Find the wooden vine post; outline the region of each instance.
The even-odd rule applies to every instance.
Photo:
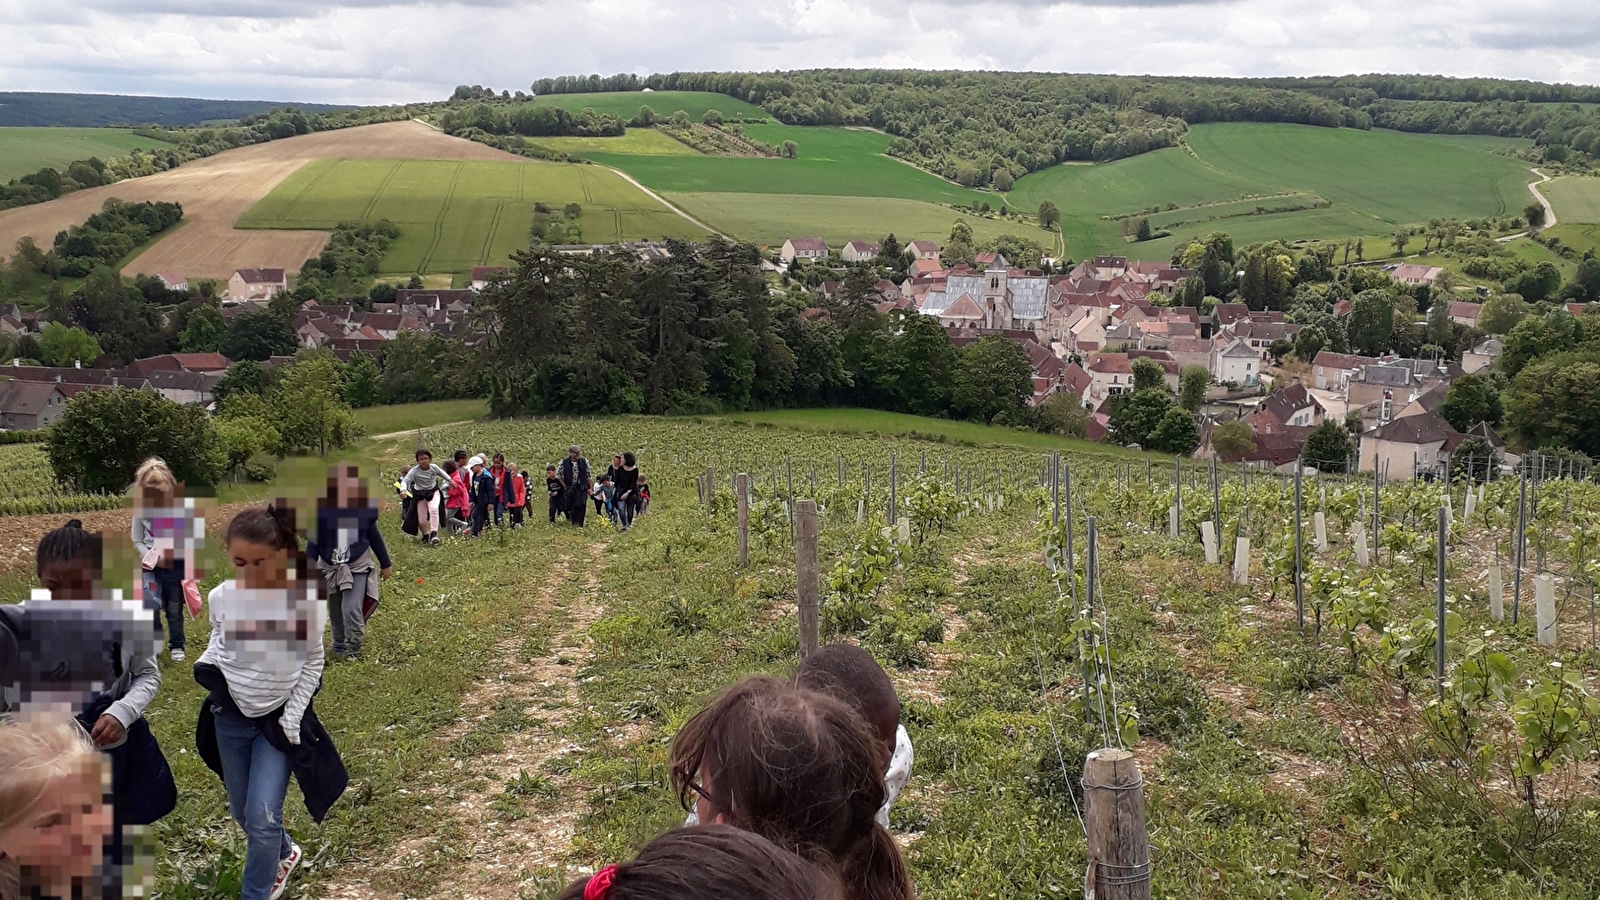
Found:
[[[807,658],[817,649],[819,641],[818,519],[815,499],[804,499],[796,503],[796,570],[800,649],[801,659]]]
[[[747,568],[749,560],[749,475],[741,472],[735,476],[735,489],[737,509],[738,553],[738,564],[741,569]]]
[[[1082,783],[1086,802],[1085,823],[1088,848],[1088,865],[1085,880],[1085,896],[1101,900],[1149,900],[1151,895],[1149,850],[1142,777],[1133,753],[1124,749],[1106,748],[1091,752],[1086,759]]]

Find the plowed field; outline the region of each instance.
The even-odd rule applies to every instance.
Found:
[[[123,270],[126,275],[167,271],[189,278],[225,278],[239,267],[278,267],[296,271],[305,259],[321,251],[328,234],[318,231],[234,230],[234,220],[310,159],[359,157],[515,161],[521,158],[483,145],[443,135],[420,122],[409,121],[378,124],[296,137],[228,151],[163,173],[72,193],[55,201],[0,212],[0,253],[7,253],[26,235],[47,248],[57,232],[99,210],[106,199],[176,201],[184,207],[185,224],[128,263]]]

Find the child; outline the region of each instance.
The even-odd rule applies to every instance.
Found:
[[[909,780],[914,752],[909,737],[900,720],[901,708],[897,694],[887,674],[868,652],[855,645],[841,643],[822,647],[801,662],[795,673],[794,679],[796,686],[828,695],[852,705],[872,728],[887,753],[888,767],[884,776],[885,800],[876,817],[879,825],[889,828],[888,811]]]
[[[485,465],[483,457],[475,455],[469,462],[470,477],[469,486],[473,505],[472,526],[472,536],[479,536],[488,524],[489,518],[489,511],[493,503],[496,489],[493,477]]]
[[[494,525],[498,528],[503,527],[503,514],[508,505],[507,498],[509,492],[508,473],[503,453],[495,453],[492,457],[489,472],[493,480],[494,488],[491,498],[491,505],[493,512]]]
[[[449,479],[445,489],[446,495],[444,514],[444,525],[454,534],[459,535],[467,529],[467,520],[470,515],[470,506],[464,468],[452,460],[444,463],[443,468]]]
[[[564,512],[564,505],[565,487],[556,474],[556,465],[547,465],[546,472],[546,485],[549,508],[549,522],[554,525],[558,512]]]
[[[613,500],[613,490],[610,477],[602,474],[599,479],[595,481],[591,489],[591,494],[596,510],[596,514],[605,514],[614,521]]]
[[[321,570],[327,591],[328,614],[332,625],[334,655],[360,660],[366,620],[379,601],[379,580],[390,577],[392,564],[378,524],[379,510],[371,501],[355,465],[330,467],[325,495],[318,502],[315,533],[306,546],[307,557]]]
[[[510,464],[507,468],[507,473],[502,494],[502,498],[508,509],[510,518],[510,526],[513,530],[523,525],[523,513],[527,504],[528,484],[516,464]]]
[[[886,749],[855,710],[840,700],[760,675],[737,683],[686,723],[672,740],[671,773],[685,809],[693,802],[699,823],[729,824],[751,830],[831,871],[842,883],[844,900],[911,900],[912,890],[897,844],[874,818],[886,799],[882,774],[888,765]]]
[[[824,871],[753,833],[721,824],[669,831],[647,844],[631,861],[602,868],[594,876],[573,882],[559,895],[558,900],[704,900],[708,898],[735,898],[739,900],[838,900],[839,888]]]
[[[155,659],[160,640],[135,604],[104,588],[103,537],[84,530],[76,519],[42,537],[36,552],[36,572],[42,589],[28,603],[0,610],[1,627],[16,633],[31,670],[17,679],[21,706],[32,716],[36,710],[70,711],[98,749],[107,754],[113,814],[109,858],[112,866],[122,862],[126,827],[151,825],[176,808],[176,787],[167,761],[143,714],[160,689],[162,678]]]
[[[90,737],[69,717],[32,714],[17,721],[0,724],[0,798],[0,895],[9,899],[21,897],[93,898],[122,895],[116,874],[106,863],[103,850],[113,822],[105,787],[109,779],[105,758],[95,752]]]
[[[638,489],[640,475],[635,456],[632,452],[627,452],[621,458],[622,464],[617,470],[612,481],[613,492],[612,505],[615,517],[622,531],[626,531],[631,525],[638,507]]]
[[[651,498],[650,491],[650,487],[647,482],[641,481],[639,487],[639,507],[636,516],[643,516],[648,510]]]
[[[431,451],[419,448],[415,453],[416,465],[406,475],[402,482],[402,489],[416,502],[417,531],[423,543],[439,543],[440,504],[438,495],[444,487],[448,477],[444,470],[433,463]]]
[[[204,525],[182,502],[178,483],[164,461],[157,457],[149,457],[137,470],[130,491],[135,502],[131,529],[134,546],[141,559],[141,582],[146,604],[155,610],[158,630],[164,610],[171,660],[184,661],[186,652],[183,611],[185,605],[183,583],[186,577],[186,563],[198,547]]]
[[[319,823],[347,785],[348,777],[336,748],[315,716],[313,701],[325,665],[322,638],[324,609],[306,578],[306,560],[300,553],[293,512],[279,500],[275,505],[247,509],[235,516],[226,533],[226,549],[236,575],[210,591],[211,642],[195,667],[195,680],[208,691],[195,734],[200,757],[223,778],[232,815],[248,837],[241,884],[241,900],[269,900],[281,895],[302,854],[282,827],[282,811],[291,771],[298,782],[312,818]]]

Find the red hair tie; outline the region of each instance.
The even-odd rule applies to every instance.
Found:
[[[617,874],[617,865],[609,864],[601,869],[592,876],[585,886],[583,894],[583,900],[605,900]]]

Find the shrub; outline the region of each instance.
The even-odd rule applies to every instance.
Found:
[[[47,452],[57,481],[79,492],[121,493],[131,481],[138,466],[149,456],[162,456],[178,479],[191,486],[214,486],[221,477],[227,456],[212,420],[202,409],[178,405],[152,392],[121,388],[109,391],[86,391],[71,401],[51,429]]]

